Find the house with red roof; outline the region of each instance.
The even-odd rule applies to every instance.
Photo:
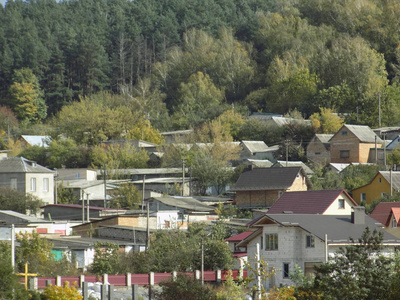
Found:
[[[305,191],[286,192],[274,203],[268,211],[267,214],[280,214],[284,213],[301,214],[312,214],[335,215],[351,215],[352,209],[354,206],[358,206],[356,202],[352,198],[345,190],[337,189],[335,190],[327,190]]]
[[[400,202],[380,202],[375,208],[370,215],[370,216],[385,227],[384,229],[396,237],[400,237]]]
[[[245,265],[247,261],[247,246],[243,246],[239,247],[237,245],[244,240],[254,233],[254,231],[246,231],[226,239],[235,259],[235,264],[234,269],[244,269]]]

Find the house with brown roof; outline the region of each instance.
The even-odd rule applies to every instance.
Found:
[[[378,199],[384,196],[394,194],[392,193],[400,192],[400,171],[379,171],[371,181],[367,184],[363,186],[357,188],[352,191],[353,197],[357,203],[364,204],[369,204]]]
[[[384,229],[396,237],[400,237],[400,202],[380,202],[375,208],[369,216],[374,219],[385,227]]]
[[[340,129],[330,140],[330,155],[332,163],[350,163],[354,162],[363,163],[367,163],[371,147],[372,148],[381,148],[383,142],[374,132],[370,127],[359,125],[348,125],[344,124]]]
[[[290,191],[305,191],[312,188],[311,182],[305,172],[301,167],[288,167],[284,168],[256,168],[252,170],[243,172],[238,179],[235,185],[230,190],[236,192],[235,202],[238,207],[246,208],[269,207],[285,192]]]
[[[246,231],[228,238],[225,240],[228,244],[232,252],[235,259],[235,264],[234,269],[244,269],[245,265],[247,261],[247,248],[246,246],[238,247],[237,245],[252,234],[254,232],[252,231]]]
[[[330,144],[329,140],[333,137],[333,134],[316,134],[309,143],[306,150],[307,156],[308,159],[313,163],[319,165],[325,165],[330,162]]]
[[[345,190],[336,189],[338,190],[327,190],[305,191],[300,191],[284,193],[271,207],[266,214],[280,214],[284,213],[301,214],[312,214],[335,215],[350,215],[354,206],[359,206]]]

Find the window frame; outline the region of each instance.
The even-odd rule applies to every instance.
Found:
[[[278,234],[276,233],[267,233],[263,236],[265,236],[264,243],[265,241],[265,248],[264,246],[265,251],[275,251],[279,250],[279,241]]]
[[[350,158],[350,150],[340,150],[340,157],[341,159],[345,159]]]
[[[345,200],[343,199],[338,199],[338,209],[345,209]]]
[[[290,263],[288,263],[284,262],[283,265],[282,272],[283,270],[283,278],[289,278],[290,276]]]
[[[43,178],[43,192],[49,192],[50,188],[50,186],[49,182],[50,182],[49,178]]]
[[[31,177],[30,180],[30,192],[36,192],[37,188],[37,182],[36,177]]]
[[[315,237],[313,235],[309,234],[310,235],[306,235],[306,248],[315,248]]]

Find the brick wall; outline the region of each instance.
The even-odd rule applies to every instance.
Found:
[[[330,153],[325,147],[319,140],[315,141],[315,143],[314,140],[308,145],[307,150],[307,158],[311,160],[313,163],[318,164],[326,164],[330,162]]]

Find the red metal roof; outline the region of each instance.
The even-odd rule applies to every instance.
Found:
[[[336,189],[338,190],[327,190],[307,191],[287,192],[282,195],[272,206],[268,211],[267,214],[281,214],[286,211],[290,211],[294,214],[323,214],[333,201],[339,197],[342,193],[353,202],[354,206],[358,206],[357,204],[345,190]]]
[[[391,212],[393,207],[397,208],[400,207],[400,203],[398,202],[380,202],[375,208],[371,214],[370,217],[371,217],[382,224],[386,226],[390,225],[388,224]]]
[[[255,231],[247,231],[243,232],[237,235],[227,238],[226,241],[231,242],[238,242],[243,240],[253,233]]]

